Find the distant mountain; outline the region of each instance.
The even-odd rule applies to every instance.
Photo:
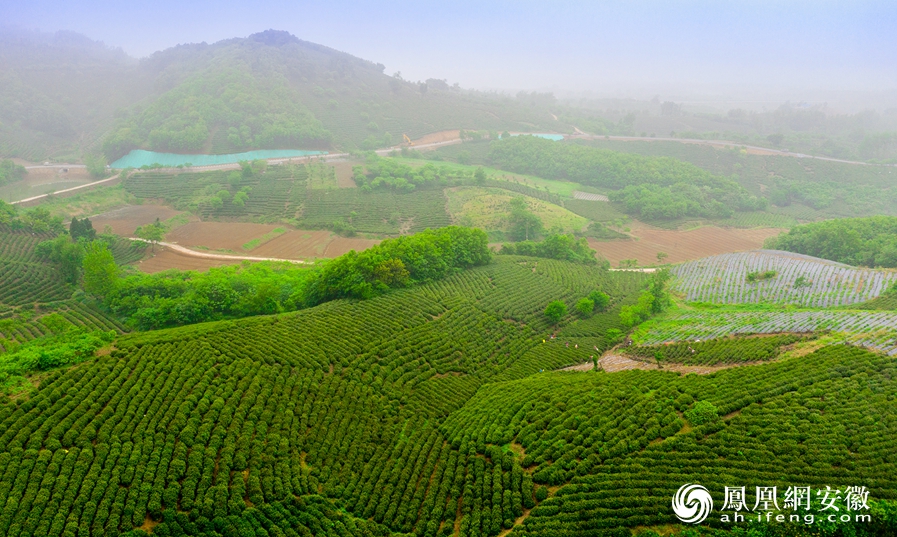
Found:
[[[518,98],[470,91],[433,79],[419,83],[384,74],[384,66],[273,30],[211,44],[180,45],[139,60],[80,35],[63,32],[48,34],[0,29],[0,155],[34,159],[65,156],[76,157],[101,150],[112,160],[135,148],[188,153],[223,153],[262,148],[368,149],[396,144],[404,133],[412,138],[442,129],[515,130],[573,130],[550,114],[551,99]]]

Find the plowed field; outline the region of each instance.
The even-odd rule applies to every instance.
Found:
[[[131,205],[113,210],[91,218],[94,229],[101,233],[107,224],[112,228],[113,233],[123,236],[132,236],[137,227],[152,223],[158,218],[163,221],[173,217],[181,212],[166,206],[156,205]]]
[[[630,231],[635,240],[600,241],[589,239],[590,246],[610,261],[613,266],[617,266],[622,259],[636,259],[641,264],[657,264],[657,252],[667,253],[666,263],[678,263],[723,253],[743,251],[761,248],[765,239],[778,234],[784,230],[772,228],[742,229],[707,226],[685,231],[659,229],[649,226],[641,225]]]

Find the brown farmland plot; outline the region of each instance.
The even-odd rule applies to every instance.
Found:
[[[760,248],[766,238],[779,234],[784,230],[773,228],[739,229],[708,226],[683,231],[659,229],[639,223],[630,233],[635,239],[627,240],[601,241],[589,239],[590,246],[616,266],[624,259],[636,259],[638,263],[644,265],[657,263],[657,253],[662,252],[668,255],[664,263],[677,263],[723,253],[750,250]]]
[[[145,204],[147,205],[131,205],[109,211],[91,218],[94,228],[100,233],[107,224],[112,228],[113,233],[123,236],[132,236],[137,227],[152,223],[157,219],[163,221],[182,213],[167,206]]]

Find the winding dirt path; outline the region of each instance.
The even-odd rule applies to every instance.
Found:
[[[205,252],[201,252],[184,247],[174,243],[163,242],[159,241],[156,244],[170,249],[174,251],[188,256],[207,259],[226,260],[270,261],[281,262],[288,262],[296,264],[311,264],[310,262],[302,260],[278,258],[247,256],[220,254]],[[139,242],[150,243],[150,241],[137,238],[130,238],[130,240]]]

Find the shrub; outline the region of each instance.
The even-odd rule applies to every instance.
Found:
[[[567,306],[563,301],[557,300],[548,304],[544,313],[552,322],[557,323],[567,314]]]
[[[717,407],[708,401],[702,400],[696,403],[691,409],[687,410],[684,414],[687,420],[693,425],[700,425],[711,422],[719,418]]]

